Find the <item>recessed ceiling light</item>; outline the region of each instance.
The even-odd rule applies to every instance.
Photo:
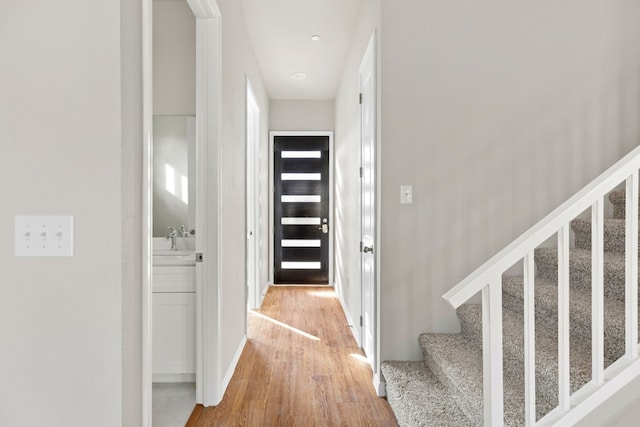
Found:
[[[320,36],[318,35],[312,35],[311,38],[312,41],[318,41],[320,38]]]
[[[293,73],[292,76],[294,79],[301,80],[306,78],[308,76],[303,72],[295,72],[297,73]]]

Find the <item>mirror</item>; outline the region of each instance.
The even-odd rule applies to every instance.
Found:
[[[183,224],[190,233],[188,237],[194,237],[195,231],[195,173],[196,169],[195,158],[196,139],[195,116],[166,116],[154,115],[153,123],[153,237],[163,237],[167,235],[169,226],[178,230]]]

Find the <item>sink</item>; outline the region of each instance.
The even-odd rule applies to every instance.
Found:
[[[195,265],[195,251],[177,251],[159,250],[155,250],[153,254],[152,262],[154,266],[174,266]]]
[[[176,244],[178,250],[172,251],[170,249],[170,242],[163,238],[153,238],[152,264],[155,266],[184,266],[195,265],[195,238],[176,238]]]
[[[177,237],[176,240],[176,247],[179,251],[170,251],[173,252],[191,252],[195,251],[195,238],[191,237],[187,238]],[[154,254],[169,252],[171,247],[171,242],[163,238],[153,238],[153,242],[152,245]]]
[[[177,256],[194,255],[196,251],[190,250],[177,250],[173,251],[169,250],[154,250],[153,252],[153,256]]]

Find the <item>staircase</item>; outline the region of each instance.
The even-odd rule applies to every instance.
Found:
[[[386,382],[387,398],[401,426],[466,426],[501,425],[484,410],[487,390],[492,386],[483,381],[483,373],[489,360],[483,360],[483,305],[466,303],[456,308],[461,324],[461,334],[423,334],[418,338],[425,359],[419,362],[389,361],[382,363],[381,370]],[[535,247],[530,258],[535,260],[535,290],[529,293],[535,302],[528,317],[536,320],[529,323],[530,341],[535,343],[535,361],[525,350],[526,329],[525,278],[499,274],[501,279],[502,361],[501,396],[503,403],[502,421],[509,426],[540,425],[568,425],[557,408],[559,404],[559,381],[563,376],[559,371],[558,330],[559,278],[558,265],[562,257],[558,249],[560,245],[550,248]],[[592,219],[574,219],[569,223],[575,240],[568,254],[569,297],[565,305],[568,309],[568,324],[563,327],[569,332],[566,361],[567,399],[584,386],[594,382],[593,359],[603,365],[600,383],[606,382],[606,369],[623,356],[630,347],[626,346],[625,311],[625,223],[626,200],[624,190],[609,192],[608,198],[613,205],[613,218],[593,217],[601,222],[603,253],[603,332],[599,341],[604,350],[599,360],[592,352],[592,329],[594,324],[592,306]],[[528,372],[535,373],[535,389],[526,378],[525,360],[528,356],[531,366]],[[536,396],[525,399],[526,392]],[[573,400],[566,407],[576,406]]]

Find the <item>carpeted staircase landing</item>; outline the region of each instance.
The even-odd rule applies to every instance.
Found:
[[[418,338],[425,360],[418,362],[386,361],[381,367],[386,383],[387,398],[401,426],[479,426],[483,425],[482,338],[481,305],[468,303],[457,310],[462,326],[461,334],[423,334]],[[536,389],[537,415],[539,419],[557,406],[557,250],[553,248],[540,248],[535,251],[536,273],[535,289],[536,303]],[[575,235],[575,248],[570,249],[570,283],[571,385],[572,393],[591,379],[591,220],[577,219],[570,224]],[[610,193],[609,198],[614,207],[614,218],[604,220],[605,247],[605,367],[624,354],[624,300],[625,278],[624,245],[624,191]],[[503,301],[504,393],[505,425],[514,426],[524,425],[524,376],[523,277],[504,277],[503,278]]]

